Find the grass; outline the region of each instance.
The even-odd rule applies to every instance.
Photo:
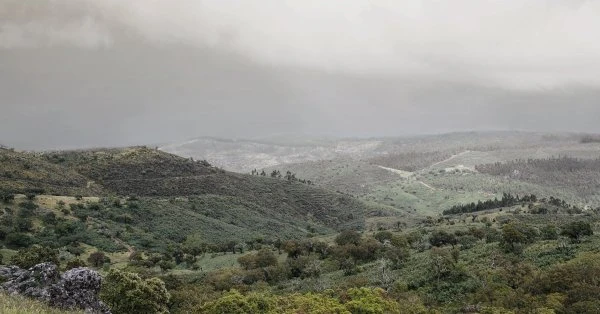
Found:
[[[56,309],[50,307],[40,302],[22,297],[18,296],[9,296],[3,293],[0,293],[0,313],[5,314],[70,314],[83,313],[83,311],[68,311]]]

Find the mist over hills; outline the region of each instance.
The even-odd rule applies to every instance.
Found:
[[[0,0],[0,313],[97,313],[142,313],[273,314],[278,313],[409,314],[600,314],[600,40],[600,1],[576,0],[499,1],[495,0],[327,0],[200,1],[196,0]]]

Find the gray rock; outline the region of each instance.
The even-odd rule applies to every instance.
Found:
[[[83,309],[88,313],[109,314],[110,310],[104,303],[99,300],[98,295],[101,285],[102,278],[96,271],[86,268],[80,268],[72,269],[66,272],[61,277],[55,264],[49,263],[41,263],[27,270],[23,270],[16,266],[0,267],[0,276],[3,282],[0,286],[0,291],[4,290],[9,294],[16,294],[40,300],[46,302],[52,306],[65,309]]]

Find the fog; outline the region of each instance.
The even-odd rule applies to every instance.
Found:
[[[303,0],[283,1],[101,0],[0,0],[0,143],[24,149],[46,149],[162,143],[200,136],[247,138],[284,134],[300,134],[348,137],[387,136],[472,130],[516,130],[600,132],[600,43],[597,39],[600,26],[600,2],[565,0],[498,1],[472,0],[441,1],[343,0],[321,1]]]

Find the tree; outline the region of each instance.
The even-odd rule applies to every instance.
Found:
[[[429,241],[432,246],[436,246],[439,247],[447,245],[451,245],[454,247],[458,242],[456,236],[445,231],[434,231],[431,235],[429,239]]]
[[[1,192],[0,193],[0,199],[2,202],[7,204],[12,202],[14,200],[15,196],[13,193]]]
[[[194,256],[198,256],[206,251],[207,245],[204,240],[202,236],[200,234],[196,233],[197,234],[188,235],[185,240],[182,247],[184,252],[188,254],[190,254]]]
[[[112,312],[116,314],[124,313],[168,313],[168,304],[171,297],[167,290],[163,281],[157,278],[143,279],[137,274],[122,271],[115,269],[111,269],[105,278],[102,287],[100,295],[101,299],[111,308]]]
[[[445,249],[435,247],[430,250],[428,270],[431,278],[436,280],[437,284],[439,284],[441,279],[445,279],[450,276],[456,267],[455,263],[455,259],[452,255],[452,253],[449,249]]]
[[[19,250],[17,254],[10,259],[10,263],[25,269],[27,269],[41,263],[49,262],[53,263],[57,265],[59,264],[58,254],[58,250],[40,246],[35,245],[29,248]]]
[[[520,253],[522,249],[523,245],[534,242],[538,234],[538,230],[524,223],[507,223],[502,229],[502,236],[501,245],[507,252]]]
[[[335,239],[336,244],[340,245],[340,246],[348,244],[351,244],[358,245],[361,239],[361,235],[357,231],[351,230],[343,230]]]
[[[9,246],[16,247],[26,247],[32,244],[33,240],[30,236],[24,233],[14,232],[7,234],[6,237],[5,241]]]
[[[174,268],[175,266],[174,262],[162,260],[158,263],[159,268],[160,266],[161,271],[166,272],[166,271]]]
[[[104,253],[100,251],[96,251],[96,252],[90,254],[90,255],[87,260],[93,267],[99,267],[105,264],[110,262],[110,258],[106,257]]]
[[[585,236],[594,235],[590,224],[586,222],[582,221],[576,221],[578,222],[573,222],[566,225],[562,227],[561,235],[569,237],[572,241],[577,243],[580,242],[580,237]]]
[[[276,257],[271,250],[264,248],[260,250],[255,254],[248,254],[241,257],[237,259],[241,266],[247,270],[259,268],[263,268],[273,266],[277,266],[278,262]]]

